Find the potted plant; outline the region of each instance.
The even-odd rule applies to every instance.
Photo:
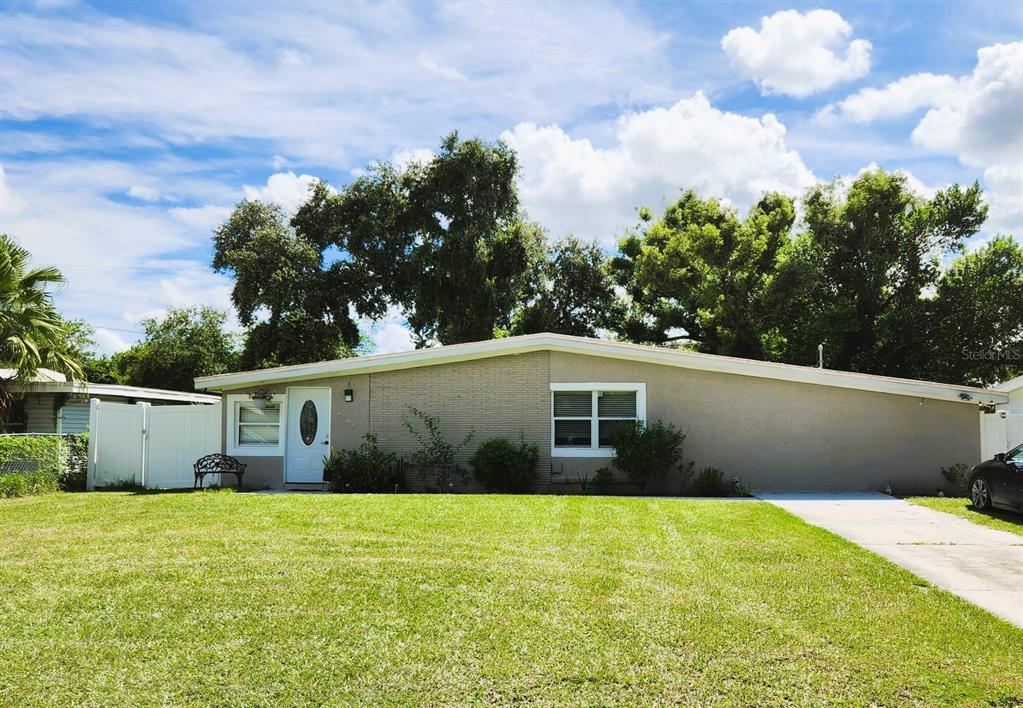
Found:
[[[267,389],[261,387],[251,392],[249,396],[257,409],[265,409],[269,403],[273,398],[273,393]]]

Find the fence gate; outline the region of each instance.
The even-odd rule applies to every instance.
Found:
[[[1006,452],[1019,444],[1023,442],[1023,413],[1004,411],[998,411],[992,414],[981,414],[981,437],[982,459],[987,460],[993,458],[994,454]]]
[[[88,489],[132,481],[147,487],[190,487],[193,483],[192,465],[200,456],[221,451],[221,404],[152,406],[148,403],[126,404],[90,399]]]

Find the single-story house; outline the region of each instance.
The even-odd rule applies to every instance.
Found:
[[[123,403],[147,402],[153,405],[180,404],[211,404],[219,402],[220,396],[130,386],[68,381],[64,375],[47,369],[40,369],[32,382],[21,384],[7,384],[16,397],[1,433],[51,433],[66,434],[87,432],[89,425],[89,398],[97,398],[104,401]],[[16,372],[8,369],[0,369],[0,378],[12,379]]]
[[[713,465],[759,489],[879,489],[891,484],[896,491],[934,490],[941,482],[940,468],[958,462],[975,463],[980,455],[978,405],[1005,403],[1008,394],[983,389],[727,357],[665,348],[551,334],[537,334],[472,343],[196,378],[196,387],[223,395],[223,451],[247,463],[246,484],[263,487],[298,487],[322,483],[322,459],[330,449],[355,448],[371,432],[384,450],[408,456],[418,444],[402,423],[412,406],[438,419],[447,439],[456,443],[473,430],[475,439],[462,453],[463,464],[482,440],[495,436],[535,443],[540,449],[540,489],[569,488],[609,463],[613,452],[606,434],[616,420],[670,421],[686,431],[685,455],[700,467]],[[668,478],[659,492],[678,493],[681,481]],[[251,392],[273,393],[271,402],[253,401]]]
[[[1005,394],[1008,400],[1004,403],[985,407],[981,415],[981,458],[989,459],[998,453],[1006,452],[1023,442],[1023,375],[992,387],[992,390]]]
[[[993,390],[1004,393],[1008,396],[1008,401],[1001,405],[996,406],[996,410],[1004,410],[1013,412],[1023,414],[1023,375],[1010,380],[993,387]]]

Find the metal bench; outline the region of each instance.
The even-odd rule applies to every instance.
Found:
[[[246,468],[246,464],[233,457],[219,453],[203,456],[194,463],[195,482],[193,488],[202,488],[204,477],[209,474],[233,474],[237,476],[238,487],[242,487],[242,477]]]

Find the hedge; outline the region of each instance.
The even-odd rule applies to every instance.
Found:
[[[85,489],[87,463],[87,435],[0,435],[0,497],[16,497],[64,490],[76,491]]]

